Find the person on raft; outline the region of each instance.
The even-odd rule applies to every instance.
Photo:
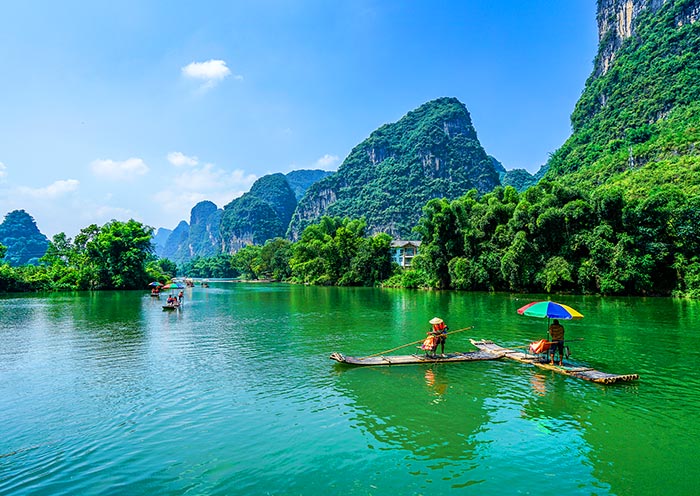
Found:
[[[565,332],[564,327],[560,324],[558,319],[554,319],[552,324],[550,326],[548,331],[551,341],[551,346],[549,350],[550,356],[550,364],[554,365],[554,360],[555,350],[559,355],[559,366],[563,365],[564,345],[564,336]]]
[[[432,352],[436,351],[438,345],[441,346],[441,353],[443,356],[445,352],[445,348],[446,336],[448,331],[448,327],[441,318],[435,317],[428,322],[432,325],[432,327],[428,334],[435,337],[435,347]]]

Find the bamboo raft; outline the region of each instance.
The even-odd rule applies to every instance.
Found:
[[[447,353],[443,355],[434,355],[428,356],[424,354],[398,355],[385,355],[360,357],[346,356],[337,352],[332,353],[329,358],[341,363],[349,365],[358,366],[404,365],[426,363],[448,363],[487,360],[494,360],[502,357],[503,355],[496,352],[488,351],[474,351],[465,353],[457,352]]]
[[[619,382],[626,382],[636,380],[639,378],[638,374],[626,374],[622,375],[605,373],[592,368],[583,366],[565,365],[559,366],[550,364],[547,358],[539,355],[534,355],[508,348],[502,347],[490,340],[482,340],[478,341],[471,339],[471,343],[483,352],[492,353],[494,357],[503,357],[531,365],[565,375],[602,384],[611,384]]]

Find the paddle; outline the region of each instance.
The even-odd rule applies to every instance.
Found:
[[[368,358],[377,356],[381,355],[409,346],[421,343],[426,339],[424,338],[419,340],[387,350],[373,354],[362,358]],[[463,328],[445,333],[445,335],[449,335],[475,328],[473,326]]]

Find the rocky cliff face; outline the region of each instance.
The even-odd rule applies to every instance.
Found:
[[[576,180],[596,186],[626,172],[638,178],[641,192],[644,174],[652,173],[644,165],[660,163],[655,174],[677,178],[676,170],[685,171],[691,162],[681,157],[696,157],[698,148],[696,132],[700,103],[700,0],[598,0],[599,50],[593,71],[571,116],[573,134],[550,158],[547,165],[549,178],[576,172]],[[675,172],[659,172],[668,168]]]
[[[671,0],[598,0],[597,18],[599,42],[599,53],[595,63],[594,77],[607,73],[618,51],[626,40],[636,35],[639,17],[643,14],[653,14],[667,4],[675,4],[674,24],[678,27],[696,22],[700,19],[700,4],[696,1],[689,1],[675,2]]]
[[[297,202],[303,197],[307,190],[311,185],[332,174],[332,171],[320,170],[300,170],[287,173],[285,177],[296,198]]]
[[[219,226],[222,212],[212,201],[201,201],[191,211],[189,236],[188,241],[187,259],[199,256],[205,257],[212,256],[218,253],[220,242],[220,235]]]
[[[163,248],[161,257],[169,259],[176,262],[180,262],[187,258],[187,250],[189,235],[189,225],[183,220],[178,225],[170,234]]]

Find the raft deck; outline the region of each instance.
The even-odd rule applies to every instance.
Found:
[[[385,355],[361,357],[347,356],[337,352],[332,353],[329,358],[335,360],[340,363],[358,366],[403,365],[425,363],[448,363],[487,360],[494,360],[502,357],[504,355],[491,351],[475,351],[466,353],[458,352],[449,353],[442,355],[427,356],[423,354],[401,355]]]
[[[639,378],[638,374],[629,374],[621,375],[602,372],[589,367],[569,365],[551,365],[546,357],[530,354],[512,349],[502,347],[492,341],[486,340],[482,340],[478,341],[471,339],[471,343],[482,351],[488,353],[493,353],[494,356],[503,357],[523,363],[530,364],[540,368],[553,371],[565,375],[602,384],[609,384],[636,380]]]

